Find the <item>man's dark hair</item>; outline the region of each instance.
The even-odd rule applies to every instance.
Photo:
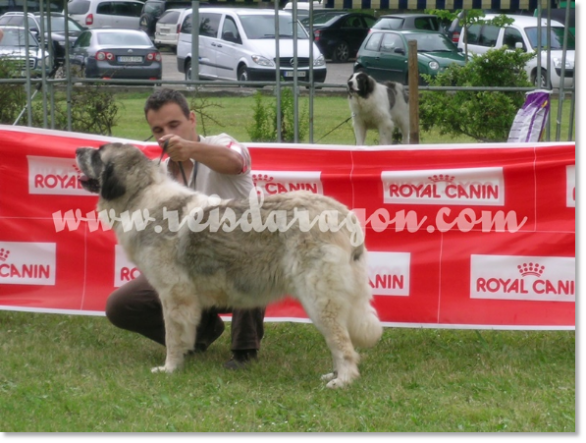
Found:
[[[144,107],[145,117],[149,110],[158,111],[163,106],[169,103],[174,103],[179,106],[186,117],[189,118],[190,111],[188,103],[184,96],[178,91],[168,88],[164,88],[153,93],[147,100]]]

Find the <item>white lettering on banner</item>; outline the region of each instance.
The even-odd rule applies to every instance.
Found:
[[[479,255],[471,255],[471,298],[486,299],[575,302],[575,257],[569,257]]]
[[[368,265],[369,283],[372,289],[374,295],[389,296],[410,296],[410,253],[386,252],[368,252]]]
[[[82,174],[75,163],[75,159],[51,157],[27,156],[28,162],[29,194],[58,195],[92,196],[92,194],[82,188],[79,178]]]
[[[115,245],[115,266],[114,287],[119,287],[128,282],[133,280],[139,276],[140,272],[134,263],[131,262],[127,257],[123,249],[120,245]]]
[[[56,266],[56,243],[10,242],[0,242],[0,284],[34,285],[55,286]]]
[[[323,195],[323,188],[321,180],[321,171],[253,171],[252,174],[253,183],[259,192],[263,192],[266,195],[270,195],[299,190],[304,190]]]
[[[427,204],[438,205],[442,204],[457,205],[479,205],[504,206],[505,187],[502,167],[492,167],[490,168],[449,169],[397,171],[382,171],[381,176],[383,188],[384,203],[397,204]]]
[[[575,164],[570,166],[566,166],[566,206],[575,208],[576,196],[576,189],[575,168]]]

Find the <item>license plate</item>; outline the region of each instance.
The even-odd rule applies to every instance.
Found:
[[[284,73],[284,77],[294,77],[294,71],[285,71]],[[299,78],[301,78],[306,76],[306,72],[304,71],[298,71],[297,73]]]
[[[139,63],[143,61],[143,58],[140,56],[119,56],[118,59],[119,62],[135,63]]]

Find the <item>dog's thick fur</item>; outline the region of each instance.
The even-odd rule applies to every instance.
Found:
[[[162,303],[166,332],[167,355],[165,365],[152,371],[174,372],[181,364],[185,353],[194,348],[196,327],[200,320],[202,309],[213,306],[243,308],[264,306],[288,293],[300,301],[309,317],[324,336],[333,358],[333,373],[322,376],[332,388],[345,386],[359,376],[357,364],[360,359],[353,346],[371,347],[378,341],[383,331],[375,310],[371,305],[372,298],[367,275],[366,252],[363,242],[353,247],[350,229],[322,230],[316,225],[307,233],[295,225],[283,232],[235,230],[231,232],[204,230],[198,233],[185,225],[175,233],[162,223],[164,210],[181,212],[182,216],[202,207],[205,221],[215,207],[222,215],[229,207],[239,216],[249,209],[248,200],[220,200],[192,191],[169,178],[164,169],[148,159],[136,146],[117,144],[102,145],[99,149],[79,148],[76,152],[77,163],[84,175],[81,180],[85,189],[100,194],[98,210],[119,213],[148,210],[149,217],[157,219],[143,230],[124,230],[120,222],[114,224],[114,230],[129,259],[134,262],[159,294]],[[308,211],[311,220],[324,211],[337,211],[342,218],[349,215],[347,207],[330,198],[304,191],[266,196],[260,212],[264,222],[271,211],[284,210],[292,220],[294,211],[303,210]]]
[[[396,124],[401,131],[403,143],[409,143],[409,116],[408,95],[402,84],[389,81],[383,84],[378,82],[365,72],[358,72],[351,75],[348,81],[348,96],[356,142],[357,146],[365,144],[367,129],[376,129],[379,133],[379,145],[390,145],[393,141],[393,134]]]

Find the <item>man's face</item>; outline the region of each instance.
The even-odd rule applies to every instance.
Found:
[[[150,110],[146,113],[146,118],[153,134],[157,141],[163,136],[169,134],[177,135],[188,140],[194,140],[197,138],[195,120],[195,115],[192,111],[187,118],[176,103],[168,103],[156,111]]]

